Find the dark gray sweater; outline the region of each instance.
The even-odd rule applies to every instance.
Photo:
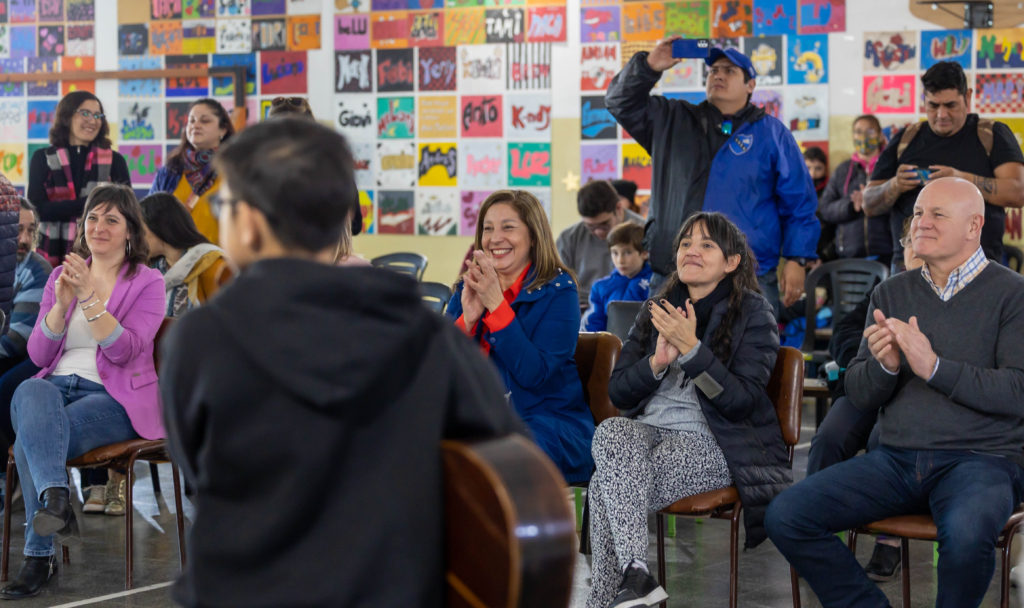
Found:
[[[916,376],[903,356],[898,375],[887,374],[872,356],[863,338],[857,357],[851,362],[846,375],[846,394],[857,407],[866,410],[881,408],[879,419],[882,444],[899,448],[972,450],[1006,456],[1024,466],[1024,292],[1024,277],[992,262],[976,278],[947,302],[942,302],[917,269],[890,277],[873,291],[867,324],[872,325],[874,309],[907,322],[914,315],[940,360],[934,377],[928,382]]]

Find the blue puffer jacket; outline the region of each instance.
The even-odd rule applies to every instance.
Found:
[[[0,334],[6,333],[9,327],[14,293],[14,282],[17,263],[17,247],[18,227],[20,211],[20,201],[16,190],[4,175],[0,172],[0,309],[4,314],[3,326]]]
[[[588,309],[583,319],[582,330],[591,332],[607,330],[607,307],[610,301],[643,301],[648,298],[652,271],[649,264],[645,263],[642,269],[632,278],[626,277],[614,269],[608,276],[594,283],[591,289]]]
[[[511,324],[496,333],[488,333],[483,323],[478,323],[477,340],[482,335],[490,345],[490,356],[509,390],[511,403],[533,433],[535,441],[556,464],[568,482],[587,481],[594,467],[590,449],[594,428],[592,415],[585,401],[574,358],[580,320],[576,283],[565,271],[539,288],[527,292],[525,287],[533,281],[533,269],[523,281],[524,288],[510,305],[516,315]],[[461,298],[463,286],[460,282],[446,309],[446,315],[457,320],[462,314]]]
[[[662,76],[647,65],[647,51],[640,51],[612,81],[606,95],[606,106],[622,127],[651,155],[652,191],[645,241],[653,270],[668,275],[674,267],[673,239],[686,218],[700,210],[722,212],[744,232],[758,261],[759,276],[774,271],[781,256],[815,258],[820,225],[816,217],[817,197],[801,153],[792,135],[782,123],[751,104],[732,117],[734,128],[730,136],[722,132],[723,117],[716,107],[706,101],[698,105],[649,93]]]

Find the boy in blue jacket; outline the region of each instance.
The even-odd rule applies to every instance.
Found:
[[[648,298],[652,270],[648,262],[648,253],[643,247],[644,228],[632,222],[625,222],[615,227],[607,236],[614,268],[608,276],[595,282],[591,289],[588,309],[582,320],[582,326],[584,331],[605,331],[607,327],[607,306],[610,301],[643,301]]]

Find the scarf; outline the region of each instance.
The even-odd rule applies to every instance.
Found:
[[[71,168],[69,151],[67,147],[55,148],[53,152],[46,153],[46,158],[49,171],[49,178],[46,182],[45,189],[49,201],[71,201],[87,195],[97,182],[109,181],[110,170],[113,152],[107,148],[101,148],[91,145],[87,154],[84,170],[84,174],[88,175],[95,165],[98,169],[97,174],[98,178],[86,184],[82,193],[78,192],[75,186]]]
[[[216,178],[214,170],[211,162],[216,150],[204,150],[200,151],[193,148],[186,148],[185,152],[182,157],[183,165],[183,173],[190,185],[194,194],[199,197],[211,188]]]
[[[869,176],[871,175],[880,155],[880,154],[875,155],[874,158],[866,159],[857,152],[854,152],[851,157],[851,166],[848,170],[844,186],[844,196],[849,194],[849,187],[853,171],[852,170],[852,164],[855,163],[861,166],[865,173]]]
[[[729,297],[732,292],[732,279],[727,275],[716,286],[712,292],[703,298],[692,303],[697,320],[695,335],[706,343],[704,335],[707,329],[715,305]],[[688,287],[680,281],[665,298],[674,306],[679,306],[685,308],[685,301],[689,296]]]

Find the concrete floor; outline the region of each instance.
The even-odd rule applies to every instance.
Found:
[[[163,495],[153,494],[147,465],[137,467],[135,535],[136,539],[135,591],[124,591],[124,518],[90,514],[83,519],[83,544],[71,551],[71,563],[63,567],[39,597],[13,604],[27,608],[61,606],[136,607],[157,608],[176,605],[169,598],[169,586],[178,572],[178,556],[170,466],[159,467]],[[667,544],[669,606],[715,608],[728,606],[729,522],[717,520],[697,521],[680,517],[677,521],[677,534]],[[741,553],[739,571],[739,607],[744,608],[785,608],[792,606],[788,565],[768,541],[753,550]],[[936,583],[931,543],[911,542],[912,605],[916,608],[935,606]],[[578,557],[571,608],[583,608],[591,570],[584,556]],[[23,540],[24,512],[16,508],[13,517],[11,576],[17,574]],[[796,478],[802,479],[813,423],[805,425],[796,455]],[[898,579],[881,586],[895,606],[899,606],[900,588]],[[982,607],[993,608],[999,605],[999,591],[995,578]],[[866,564],[873,545],[867,536],[858,543],[858,558]],[[803,607],[821,606],[806,584],[802,584]],[[1024,607],[1020,595],[1013,589],[1010,606]],[[649,560],[656,567],[654,538],[652,533]],[[805,410],[804,420],[813,421],[813,406]],[[185,515],[192,515],[192,506],[185,501]]]

